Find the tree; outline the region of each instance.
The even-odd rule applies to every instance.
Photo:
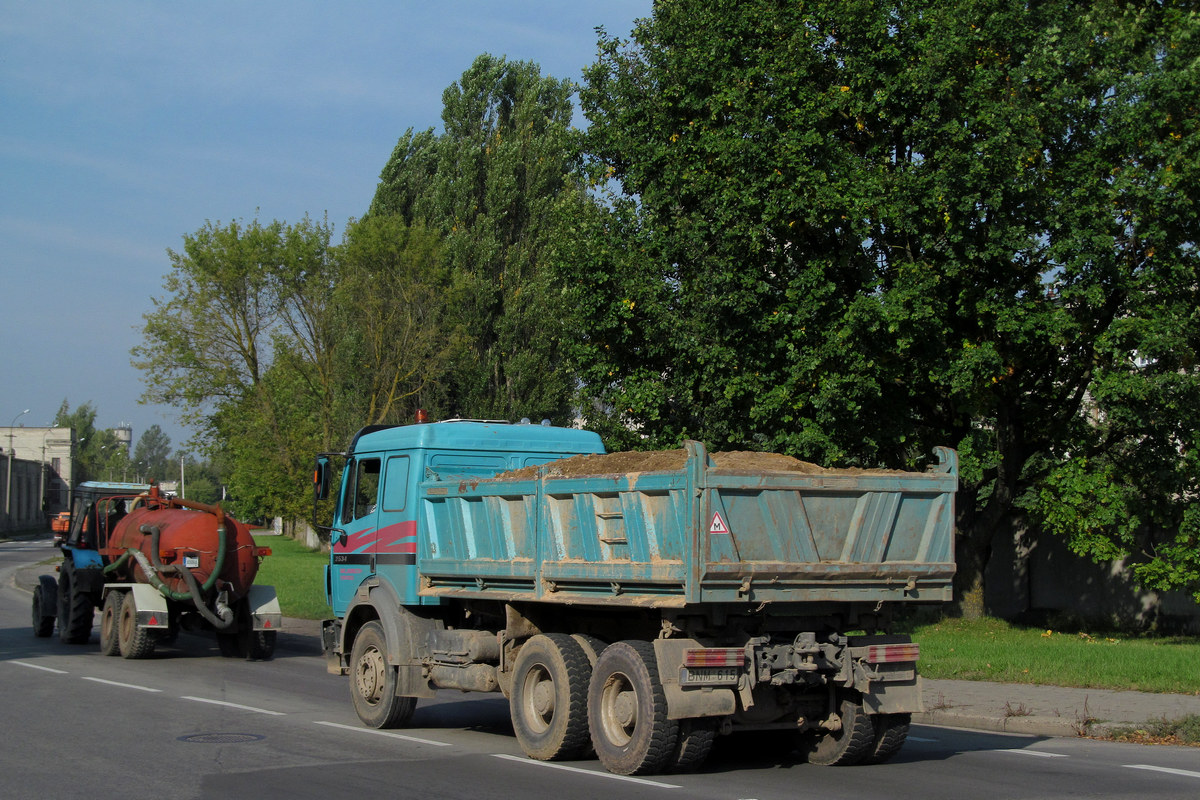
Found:
[[[111,479],[114,467],[118,475],[122,472],[125,454],[123,448],[118,447],[116,436],[112,429],[100,430],[95,429],[96,410],[90,402],[86,402],[71,411],[68,401],[64,399],[53,421],[53,427],[73,428],[78,448],[74,468],[73,482]]]
[[[565,270],[583,334],[575,344],[583,378],[597,405],[653,446],[699,437],[715,445],[771,448],[834,464],[915,465],[937,444],[955,444],[963,458],[959,506],[961,588],[978,601],[993,537],[1029,526],[1064,533],[1078,551],[1102,558],[1129,555],[1149,586],[1200,588],[1197,449],[1200,412],[1197,173],[1200,24],[1188,4],[952,2],[704,2],[662,0],[627,42],[604,35],[582,94],[595,179],[620,184],[603,230],[625,236],[623,247],[587,239],[591,254]]]
[[[334,296],[342,333],[336,351],[344,388],[346,410],[358,425],[412,421],[418,408],[436,409],[444,403],[440,378],[444,375],[455,339],[454,323],[445,289],[448,276],[438,237],[419,224],[409,228],[399,214],[375,214],[351,225],[337,253],[339,279]]]
[[[546,280],[546,245],[562,234],[556,204],[576,186],[577,143],[571,129],[573,84],[542,75],[536,64],[482,55],[443,95],[443,134],[405,132],[384,169],[368,217],[397,213],[407,225],[422,223],[441,236],[448,267],[446,290],[457,320],[457,346],[450,358],[443,383],[453,413],[476,417],[565,416],[574,383],[560,352],[561,327],[555,292]]]
[[[204,447],[210,456],[231,460],[230,480],[238,496],[268,499],[275,505],[247,508],[253,516],[281,513],[297,504],[291,493],[278,489],[283,477],[305,471],[312,452],[326,448],[337,433],[332,429],[337,380],[330,357],[338,333],[331,325],[331,298],[336,278],[329,257],[330,225],[306,219],[294,225],[232,222],[224,226],[210,223],[184,239],[183,253],[168,251],[173,267],[163,283],[168,297],[154,300],[154,310],[145,315],[144,344],[134,349],[134,363],[146,373],[147,387],[143,399],[175,405],[200,426]]]
[[[134,448],[131,461],[138,466],[137,472],[146,478],[160,481],[168,478],[171,465],[169,460],[171,443],[169,437],[162,431],[161,427],[155,424],[146,429],[139,438]]]

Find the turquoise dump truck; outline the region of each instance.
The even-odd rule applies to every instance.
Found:
[[[347,452],[318,455],[314,477],[318,508],[332,506],[326,588],[336,618],[323,623],[323,645],[329,672],[347,676],[359,719],[376,729],[404,726],[419,700],[441,689],[503,693],[509,700],[515,737],[530,758],[575,759],[593,751],[614,774],[639,774],[694,769],[706,759],[718,735],[768,730],[818,764],[878,763],[894,755],[905,742],[911,713],[922,710],[915,642],[889,632],[897,611],[918,604],[941,604],[951,599],[957,455],[942,447],[926,472],[828,470],[773,454],[707,452],[697,441],[678,451],[607,454],[595,433],[540,424],[455,420],[361,430]]]

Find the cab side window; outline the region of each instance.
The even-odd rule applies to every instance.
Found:
[[[354,518],[358,519],[374,512],[377,507],[380,484],[380,458],[360,460],[357,465]]]

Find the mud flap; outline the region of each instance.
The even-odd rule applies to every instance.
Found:
[[[282,614],[274,586],[252,585],[249,590],[246,598],[250,614],[252,630],[257,631],[279,630],[282,625]]]
[[[919,675],[908,680],[896,682],[884,682],[874,681],[870,682],[868,691],[863,693],[863,705],[868,714],[918,713],[924,711],[921,688],[921,679]]]

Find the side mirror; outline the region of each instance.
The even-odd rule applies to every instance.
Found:
[[[313,476],[314,501],[320,501],[325,499],[329,496],[331,477],[331,467],[329,459],[324,456],[318,456]]]

